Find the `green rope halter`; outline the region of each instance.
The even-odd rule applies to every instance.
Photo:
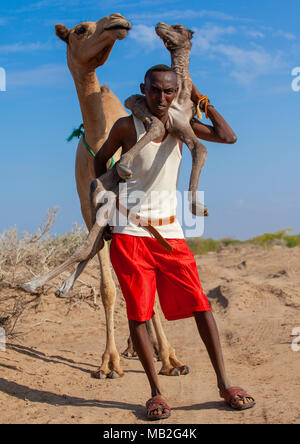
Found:
[[[93,158],[94,156],[95,158],[95,154],[92,150],[86,141],[85,137],[84,126],[82,123],[78,128],[73,130],[72,134],[67,138],[68,143],[69,142],[75,137],[79,138],[82,137],[82,140],[87,150]],[[111,169],[114,165],[114,160],[112,156],[111,160],[111,164],[109,168]]]

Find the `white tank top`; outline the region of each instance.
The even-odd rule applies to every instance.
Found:
[[[121,185],[119,198],[121,204],[133,213],[138,214],[141,218],[156,220],[160,218],[168,218],[172,216],[176,216],[177,198],[176,193],[179,173],[182,157],[177,139],[169,134],[161,143],[151,142],[144,147],[135,158],[132,165],[132,178]],[[121,225],[115,225],[113,231],[115,233],[128,234],[133,236],[154,237],[146,229],[125,218],[118,219],[119,214],[115,220]],[[165,238],[184,238],[183,230],[176,218],[175,222],[160,226],[155,226],[156,230]],[[138,141],[145,133],[145,129],[142,121],[133,116]]]

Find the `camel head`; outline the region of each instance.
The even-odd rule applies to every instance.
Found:
[[[163,40],[166,47],[169,51],[176,50],[174,49],[180,48],[190,50],[192,45],[191,42],[194,32],[190,30],[179,24],[175,25],[168,25],[162,22],[157,24],[155,29],[158,36]]]
[[[128,32],[131,28],[131,24],[120,14],[116,13],[105,17],[96,22],[82,22],[69,30],[65,25],[59,24],[55,25],[56,35],[61,39],[67,43],[67,51],[68,65],[70,69],[78,69],[93,70],[105,63],[117,39],[122,40],[127,36]]]

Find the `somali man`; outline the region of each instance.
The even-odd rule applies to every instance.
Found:
[[[153,309],[156,289],[158,293],[162,310],[166,319],[173,320],[194,317],[201,338],[205,345],[215,372],[220,395],[233,409],[241,410],[255,406],[255,400],[241,388],[232,386],[226,373],[217,327],[206,296],[201,286],[194,257],[186,244],[181,226],[176,219],[167,224],[157,227],[157,231],[172,246],[172,252],[168,251],[143,227],[128,221],[127,226],[114,226],[110,251],[111,261],[119,281],[126,303],[130,332],[134,347],[146,373],[151,388],[151,397],[146,404],[148,419],[162,419],[170,416],[171,410],[162,394],[153,361],[153,351],[145,324],[153,315]],[[151,209],[145,202],[139,211],[142,217],[144,211],[147,216],[164,219],[176,214],[176,202],[175,195],[181,160],[183,143],[166,132],[163,136],[144,147],[133,161],[132,169],[133,177],[125,183],[127,196],[120,196],[122,200],[132,193],[142,191],[147,195],[168,191],[172,205],[161,205],[160,200],[151,199]],[[141,91],[145,96],[147,105],[152,114],[166,124],[168,117],[168,110],[177,93],[177,80],[175,72],[165,65],[158,65],[147,71]],[[106,141],[95,157],[95,173],[97,178],[105,173],[107,162],[121,146],[123,153],[128,152],[145,133],[143,122],[132,115],[120,119],[115,123]],[[228,124],[213,106],[208,105],[208,117],[213,125],[204,125],[194,118],[191,123],[194,132],[198,138],[211,142],[232,144],[238,140]],[[193,87],[191,99],[197,104],[201,96],[197,89]],[[131,199],[127,199],[129,211]]]

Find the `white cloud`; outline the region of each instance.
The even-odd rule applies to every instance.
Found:
[[[278,50],[274,52],[270,52],[266,48],[252,43],[252,47],[242,47],[224,41],[226,36],[229,36],[238,32],[237,28],[231,26],[225,27],[215,26],[217,25],[206,24],[202,29],[193,28],[196,32],[194,37],[193,52],[195,58],[198,53],[207,57],[216,59],[220,62],[220,67],[226,65],[226,69],[230,71],[230,75],[234,78],[241,84],[249,84],[256,78],[270,73],[279,68],[281,63],[283,66],[282,56],[282,52]],[[247,28],[243,28],[244,33]]]
[[[23,87],[32,86],[61,85],[65,86],[69,76],[69,71],[65,65],[55,64],[49,64],[47,65],[42,65],[36,68],[30,70],[14,72],[7,72],[7,88],[9,89],[10,86]]]
[[[152,26],[141,25],[143,24],[134,26],[129,34],[129,38],[133,40],[138,44],[143,46],[144,50],[150,49],[154,49],[156,47],[160,44],[160,40],[156,33],[154,27]]]
[[[80,4],[80,0],[41,0],[41,1],[33,3],[28,4],[28,5],[23,7],[16,10],[15,13],[19,13],[28,12],[38,11],[44,8],[55,7],[53,8],[64,7],[69,8]]]
[[[273,33],[275,34],[272,35],[282,37],[288,40],[295,40],[296,38],[296,36],[295,35],[288,32],[282,31],[283,30],[279,30]]]
[[[223,27],[209,23],[206,23],[203,28],[192,28],[196,32],[192,41],[193,43],[193,48],[201,51],[206,51],[211,49],[212,45],[218,42],[223,36],[227,35],[231,35],[237,32],[233,26]]]
[[[129,8],[135,7],[139,8],[143,7],[148,6],[150,5],[152,8],[157,5],[161,6],[162,2],[161,0],[141,0],[137,1],[133,0],[131,3],[129,0],[110,0],[110,6],[117,7],[124,7]],[[164,0],[163,4],[165,5],[169,3],[173,4],[179,2],[179,0]]]
[[[282,29],[276,30],[272,27],[268,26],[260,26],[260,29],[267,31],[271,33],[273,37],[280,37],[284,38],[288,40],[295,40],[297,37],[293,34],[289,32],[283,31]]]
[[[25,43],[17,43],[5,45],[0,45],[0,53],[10,53],[27,52],[39,50],[44,50],[51,49],[52,45],[48,42],[49,43],[43,43],[37,42],[33,43],[29,43],[23,44]]]
[[[283,65],[282,58],[282,54],[279,50],[275,54],[267,52],[264,48],[258,46],[254,49],[245,49],[232,45],[227,45],[221,44],[216,46],[215,52],[224,57],[229,61],[233,69],[230,75],[242,84],[249,84],[256,78],[260,76],[269,74],[273,72]]]
[[[44,20],[44,25],[48,27],[53,27],[53,29],[56,24],[63,24],[71,28],[78,24],[78,19],[73,18],[65,18],[59,17],[61,18],[52,19],[48,19]]]
[[[197,11],[190,9],[185,10],[172,10],[155,13],[145,13],[129,14],[128,17],[134,20],[159,20],[157,21],[166,20],[182,20],[189,19],[202,18],[206,17],[218,20],[233,21],[251,21],[250,19],[240,18],[232,16],[222,12],[216,11],[203,10]]]
[[[264,34],[262,32],[253,30],[249,30],[245,32],[248,33],[246,34],[254,38],[264,38]]]

